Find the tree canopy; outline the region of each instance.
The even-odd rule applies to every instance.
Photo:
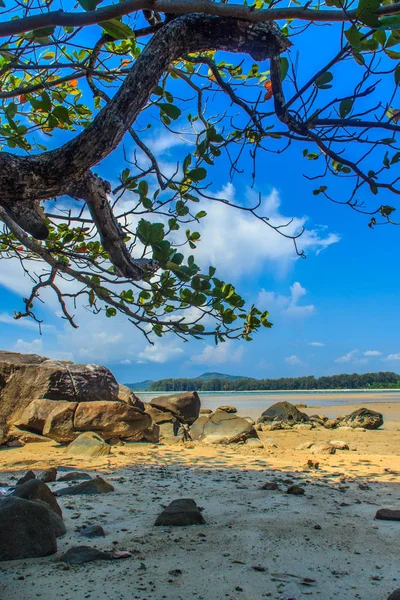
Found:
[[[0,175],[0,258],[17,261],[32,280],[32,292],[15,318],[31,317],[40,323],[36,307],[50,289],[57,297],[64,317],[75,327],[74,308],[79,302],[95,313],[103,312],[110,318],[121,312],[148,337],[173,332],[184,339],[212,335],[217,342],[239,337],[249,340],[260,327],[270,327],[269,314],[249,305],[231,283],[220,280],[215,266],[198,266],[191,251],[202,242],[197,223],[207,219],[207,203],[221,203],[229,210],[245,211],[294,243],[294,251],[302,258],[301,230],[270,220],[261,205],[236,204],[213,193],[211,176],[223,157],[229,161],[230,177],[243,176],[259,192],[266,174],[260,166],[268,153],[283,154],[292,146],[298,150],[299,161],[291,169],[303,169],[310,182],[310,194],[346,206],[368,216],[368,226],[395,223],[391,198],[400,193],[398,165],[400,158],[396,137],[400,129],[397,99],[400,81],[400,4],[377,0],[336,0],[297,2],[278,0],[237,3],[202,0],[77,0],[0,0]],[[186,138],[190,151],[171,174],[146,143],[146,132],[155,122],[172,135]],[[124,158],[119,171],[102,178],[95,173],[118,148]],[[321,53],[321,65],[311,74],[306,63],[311,54]],[[341,181],[339,198],[330,189],[335,177]],[[252,158],[249,172],[242,167],[244,156]],[[322,49],[318,47],[321,42],[320,27],[327,31]]]

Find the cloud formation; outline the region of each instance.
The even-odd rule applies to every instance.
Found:
[[[304,364],[300,358],[296,355],[292,355],[290,356],[289,356],[284,359],[287,364],[292,365],[302,365]]]
[[[227,363],[237,363],[242,360],[244,353],[244,348],[235,346],[233,341],[229,340],[216,346],[205,344],[201,353],[199,354],[193,354],[190,359],[192,363],[211,365]]]
[[[294,282],[292,286],[290,286],[290,295],[286,296],[267,291],[263,289],[258,295],[257,303],[259,304],[260,308],[268,310],[273,313],[292,318],[299,319],[303,319],[312,316],[316,311],[314,304],[306,305],[299,304],[301,298],[307,294],[307,290],[298,282]]]

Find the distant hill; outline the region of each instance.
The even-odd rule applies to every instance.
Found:
[[[233,381],[246,378],[244,376],[232,375],[224,374],[216,372],[206,372],[196,378],[196,379],[200,379],[204,381],[209,381],[213,379],[220,379]]]
[[[151,380],[144,380],[144,381],[132,383],[125,383],[126,386],[133,390],[142,391],[149,391],[150,389],[150,385],[154,382]]]

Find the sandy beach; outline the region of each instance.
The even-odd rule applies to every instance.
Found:
[[[59,498],[68,533],[58,540],[58,554],[47,558],[5,562],[0,565],[1,597],[8,600],[55,599],[80,600],[85,598],[115,600],[181,600],[191,598],[202,600],[255,600],[266,598],[281,600],[313,598],[324,600],[383,600],[400,585],[398,562],[400,550],[400,522],[374,520],[378,508],[400,508],[400,406],[380,402],[375,408],[384,414],[384,428],[374,431],[325,430],[260,432],[260,438],[267,444],[270,437],[278,446],[252,450],[245,445],[207,446],[192,443],[174,446],[143,444],[128,444],[113,447],[111,456],[101,459],[70,458],[56,443],[29,444],[22,448],[2,449],[0,453],[0,481],[11,484],[28,469],[38,470],[57,465],[60,474],[70,469],[84,470],[93,476],[101,475],[115,487],[115,492],[90,497],[74,496]],[[154,527],[154,521],[164,506],[176,498],[193,498],[202,509],[206,524],[188,527]],[[127,559],[94,562],[81,566],[68,566],[56,559],[69,548],[83,544],[105,550],[127,550],[133,555]],[[310,450],[295,450],[304,441],[346,441],[350,448],[331,455],[316,455]],[[106,537],[88,540],[79,536],[77,531],[87,524],[101,524],[106,532]],[[306,409],[332,416],[350,412],[363,404]],[[306,489],[303,496],[288,495],[285,491],[293,482]],[[319,469],[310,469],[306,466],[308,459],[319,460]],[[278,490],[259,489],[267,482],[277,482]],[[49,483],[53,491],[69,484]]]

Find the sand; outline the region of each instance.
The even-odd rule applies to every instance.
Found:
[[[60,497],[68,534],[58,540],[59,553],[50,557],[0,563],[0,597],[9,600],[55,599],[162,600],[257,600],[265,598],[280,600],[313,598],[323,600],[386,600],[389,593],[400,586],[400,523],[373,519],[378,508],[400,508],[399,449],[400,416],[398,408],[380,404],[385,420],[384,429],[376,431],[277,431],[260,433],[261,439],[273,438],[279,448],[252,450],[244,445],[210,447],[197,444],[178,446],[131,444],[113,447],[112,455],[104,459],[81,459],[68,457],[63,449],[54,444],[30,444],[21,448],[0,451],[0,479],[11,483],[29,468],[37,471],[50,466],[85,470],[92,475],[100,474],[114,485],[116,492],[92,497]],[[155,517],[172,499],[191,497],[202,507],[206,525],[178,528],[154,527]],[[132,557],[123,560],[105,561],[69,568],[56,559],[69,548],[82,544],[106,550],[114,548],[131,551]],[[305,441],[328,441],[333,439],[345,440],[352,449],[331,455],[315,455],[310,451],[295,450],[296,446]],[[78,529],[88,523],[100,523],[106,531],[106,537],[89,540],[78,536]],[[306,490],[303,496],[287,495],[286,490],[291,482],[300,484]],[[324,407],[323,413],[334,416],[334,411],[351,412],[356,406]],[[260,490],[266,481],[279,483],[279,491]],[[308,458],[321,462],[318,471],[305,468]],[[68,484],[57,483],[49,484],[54,491]]]

